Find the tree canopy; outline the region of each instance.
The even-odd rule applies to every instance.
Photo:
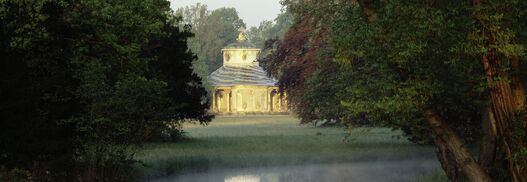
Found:
[[[293,23],[293,17],[291,13],[287,11],[284,11],[277,16],[273,21],[262,21],[258,27],[252,27],[248,29],[247,34],[247,38],[254,44],[259,48],[264,48],[266,41],[272,40],[277,39],[275,40],[283,39],[286,32],[290,27]]]
[[[190,27],[195,36],[189,40],[189,46],[191,50],[197,54],[198,59],[194,64],[195,72],[202,78],[206,78],[211,73],[220,67],[221,67],[223,58],[221,51],[222,48],[231,43],[235,42],[240,28],[247,26],[239,17],[235,8],[221,8],[213,10],[208,10],[207,6],[199,3],[176,10],[176,14],[184,16],[182,23]]]
[[[295,22],[282,41],[271,47],[272,54],[262,61],[269,72],[279,78],[280,85],[289,95],[293,106],[305,123],[325,119],[337,119],[348,126],[364,114],[372,122],[404,131],[413,141],[421,143],[434,143],[438,150],[438,158],[450,179],[454,181],[466,178],[475,181],[503,180],[524,181],[525,134],[527,130],[525,107],[525,31],[519,27],[525,23],[525,2],[521,1],[424,1],[420,2],[404,1],[314,1],[282,1],[293,14]],[[479,159],[463,146],[481,144]],[[503,174],[503,168],[508,168],[508,174]],[[334,91],[327,94],[329,88]]]
[[[188,49],[186,40],[194,34],[177,26],[180,19],[171,14],[168,1],[159,0],[139,1],[97,1],[89,0],[73,1],[65,0],[11,1],[0,1],[0,81],[1,85],[0,92],[0,172],[10,174],[0,176],[0,180],[15,180],[32,179],[40,181],[110,181],[131,180],[130,172],[134,147],[146,141],[177,138],[181,132],[180,123],[186,120],[195,120],[205,123],[210,121],[212,117],[207,111],[209,106],[205,91],[198,76],[193,73],[191,65],[196,58]]]

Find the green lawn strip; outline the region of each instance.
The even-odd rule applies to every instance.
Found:
[[[205,171],[214,168],[236,168],[270,166],[285,165],[295,165],[339,162],[340,163],[367,160],[394,160],[414,158],[417,156],[425,158],[433,157],[433,151],[428,147],[418,146],[410,144],[374,143],[363,142],[341,143],[333,143],[323,139],[311,137],[297,136],[262,136],[258,137],[221,137],[215,138],[195,139],[179,143],[150,144],[139,159],[146,162],[145,175],[157,177],[180,173]]]
[[[252,125],[245,124],[243,119],[233,118],[228,121],[217,122],[208,127],[194,126],[188,127],[187,131],[190,138],[184,141],[176,143],[155,143],[149,144],[138,154],[137,159],[143,161],[147,166],[138,168],[145,178],[153,178],[177,174],[207,171],[211,169],[275,166],[333,163],[342,163],[372,160],[393,160],[425,158],[434,158],[433,147],[415,145],[402,138],[397,138],[401,133],[384,128],[355,129],[346,141],[346,132],[340,128],[316,128],[309,126],[298,125],[295,119],[275,117],[281,122],[268,121],[258,118],[249,121]]]

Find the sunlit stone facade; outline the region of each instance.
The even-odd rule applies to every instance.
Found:
[[[257,60],[260,50],[246,40],[244,33],[241,32],[236,43],[233,43],[222,49],[223,55],[223,66],[214,72],[208,77],[209,81],[213,87],[211,95],[212,101],[211,110],[218,114],[284,114],[288,112],[288,109],[286,97],[279,92],[276,80],[267,76],[266,72],[259,66]]]

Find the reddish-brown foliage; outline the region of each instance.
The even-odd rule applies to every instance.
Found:
[[[263,65],[271,75],[278,78],[280,87],[282,91],[287,93],[290,105],[296,110],[301,110],[303,106],[307,105],[306,101],[302,100],[301,98],[305,88],[304,84],[306,80],[316,69],[319,62],[330,59],[319,54],[328,47],[327,27],[319,27],[317,21],[315,21],[311,18],[304,18],[304,19],[296,22],[288,31],[282,41],[278,42],[275,50],[263,60]]]

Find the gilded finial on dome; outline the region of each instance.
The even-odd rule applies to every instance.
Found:
[[[241,27],[237,30],[240,32],[237,39],[240,43],[246,41],[247,39],[245,33],[245,28]]]

